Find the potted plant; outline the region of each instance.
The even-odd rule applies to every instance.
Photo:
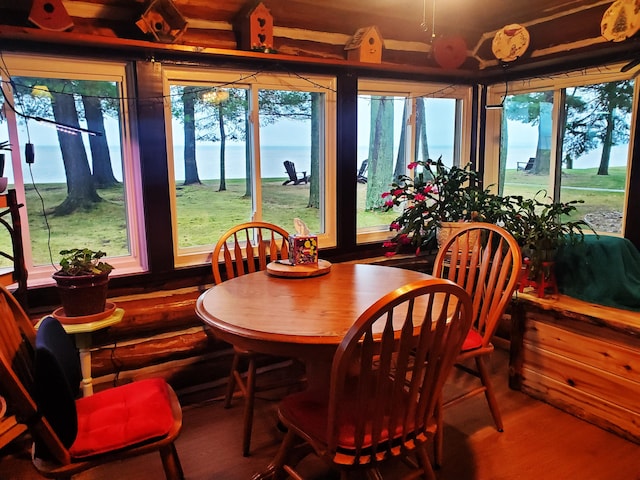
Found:
[[[397,232],[392,238],[384,243],[384,247],[391,250],[386,255],[392,255],[405,245],[412,245],[416,250],[416,254],[434,244],[434,239],[445,240],[448,236],[447,230],[456,226],[459,222],[474,221],[482,221],[492,223],[502,223],[514,208],[508,198],[500,196],[480,187],[477,173],[471,170],[469,164],[463,168],[454,166],[446,167],[440,158],[436,160],[417,161],[408,165],[408,169],[414,171],[414,176],[403,175],[393,182],[389,191],[382,194],[386,210],[396,207],[402,208],[401,214],[390,224],[390,230]]]
[[[60,251],[60,269],[53,274],[59,293],[65,316],[70,317],[93,315],[105,311],[109,275],[114,267],[108,263],[101,260],[107,254],[102,251],[96,251],[86,248],[74,248]]]
[[[559,247],[566,244],[574,244],[584,239],[584,228],[597,235],[591,226],[585,220],[569,220],[570,215],[577,210],[576,204],[583,203],[582,199],[565,202],[554,202],[548,197],[546,190],[539,190],[533,198],[524,198],[520,196],[511,196],[510,200],[514,207],[513,214],[506,219],[505,227],[514,237],[521,247],[527,270],[527,279],[535,284],[540,282],[544,274],[545,279],[552,275],[554,259]]]

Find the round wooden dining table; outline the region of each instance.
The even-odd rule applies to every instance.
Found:
[[[326,383],[333,354],[349,329],[363,312],[385,294],[414,281],[429,279],[431,275],[400,268],[367,264],[333,264],[327,274],[308,277],[283,277],[272,275],[265,270],[233,278],[210,288],[199,297],[196,304],[196,313],[213,331],[219,338],[240,348],[256,352],[298,358],[306,364],[309,387]]]

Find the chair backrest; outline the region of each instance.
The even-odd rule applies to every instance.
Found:
[[[428,440],[428,429],[434,425],[434,412],[444,384],[471,324],[471,302],[468,294],[452,282],[434,278],[409,284],[387,294],[362,313],[343,339],[333,359],[329,397],[328,426],[328,448],[334,462],[345,464],[360,464],[371,463],[400,453]]]
[[[522,264],[522,255],[518,243],[511,234],[497,225],[480,222],[470,222],[452,234],[440,248],[434,262],[433,276],[449,279],[464,288],[471,297],[473,302],[474,327],[483,336],[483,347],[488,345],[508,304],[517,285]]]
[[[220,237],[216,244],[212,253],[212,268],[215,284],[223,282],[223,270],[227,279],[266,269],[268,263],[281,259],[288,259],[289,252],[288,241],[289,235],[287,231],[276,225],[264,222],[247,222],[231,228]]]
[[[292,161],[287,160],[283,162],[286,171],[291,181],[298,181],[295,165]]]
[[[36,335],[34,327],[25,312],[9,291],[0,285],[0,389],[7,399],[19,422],[26,424],[34,440],[38,444],[49,453],[51,457],[61,464],[68,464],[70,460],[69,452],[56,434],[50,423],[41,413],[32,396],[35,390],[35,355]]]

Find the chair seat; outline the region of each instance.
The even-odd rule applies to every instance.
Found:
[[[462,346],[461,351],[464,352],[477,349],[481,347],[483,342],[483,338],[479,332],[475,329],[471,329],[467,335],[464,341]]]
[[[304,391],[284,397],[279,409],[280,415],[286,418],[290,424],[294,425],[312,438],[323,443],[327,443],[328,398],[319,398],[317,392]],[[338,440],[337,445],[339,451],[350,452],[356,448],[355,438],[355,427],[354,418],[358,417],[359,406],[354,402],[343,402],[340,407]],[[402,425],[397,425],[392,436],[386,427],[380,433],[381,443],[390,438],[398,439],[402,433]],[[371,447],[371,423],[366,423],[365,428],[366,436],[362,448],[366,449]],[[409,430],[413,430],[413,423],[411,420],[407,425]]]
[[[120,449],[162,437],[169,433],[174,423],[170,399],[166,382],[161,377],[135,382],[103,391],[76,401],[78,421],[78,435],[69,450],[73,458],[78,459]]]

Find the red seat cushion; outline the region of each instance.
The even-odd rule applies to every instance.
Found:
[[[69,450],[72,457],[77,459],[111,451],[165,436],[171,430],[174,420],[167,385],[163,379],[157,378],[135,382],[106,390],[77,400],[78,431],[76,439]]]
[[[328,441],[327,436],[328,405],[326,398],[309,391],[305,391],[285,397],[280,406],[280,413],[287,418],[310,436],[325,443]],[[338,433],[337,444],[339,450],[349,451],[355,448],[355,429],[354,418],[358,417],[362,406],[348,400],[340,404],[340,410],[338,414]],[[398,425],[392,435],[389,435],[389,431],[385,428],[380,432],[381,442],[386,439],[399,437],[402,433],[402,426]],[[365,429],[365,435],[363,448],[369,447],[371,440],[371,424],[366,424]],[[406,426],[410,431],[413,427],[413,422]]]
[[[476,349],[481,347],[482,345],[483,338],[477,330],[471,329],[467,335],[465,339],[461,348],[461,351],[464,352]]]

